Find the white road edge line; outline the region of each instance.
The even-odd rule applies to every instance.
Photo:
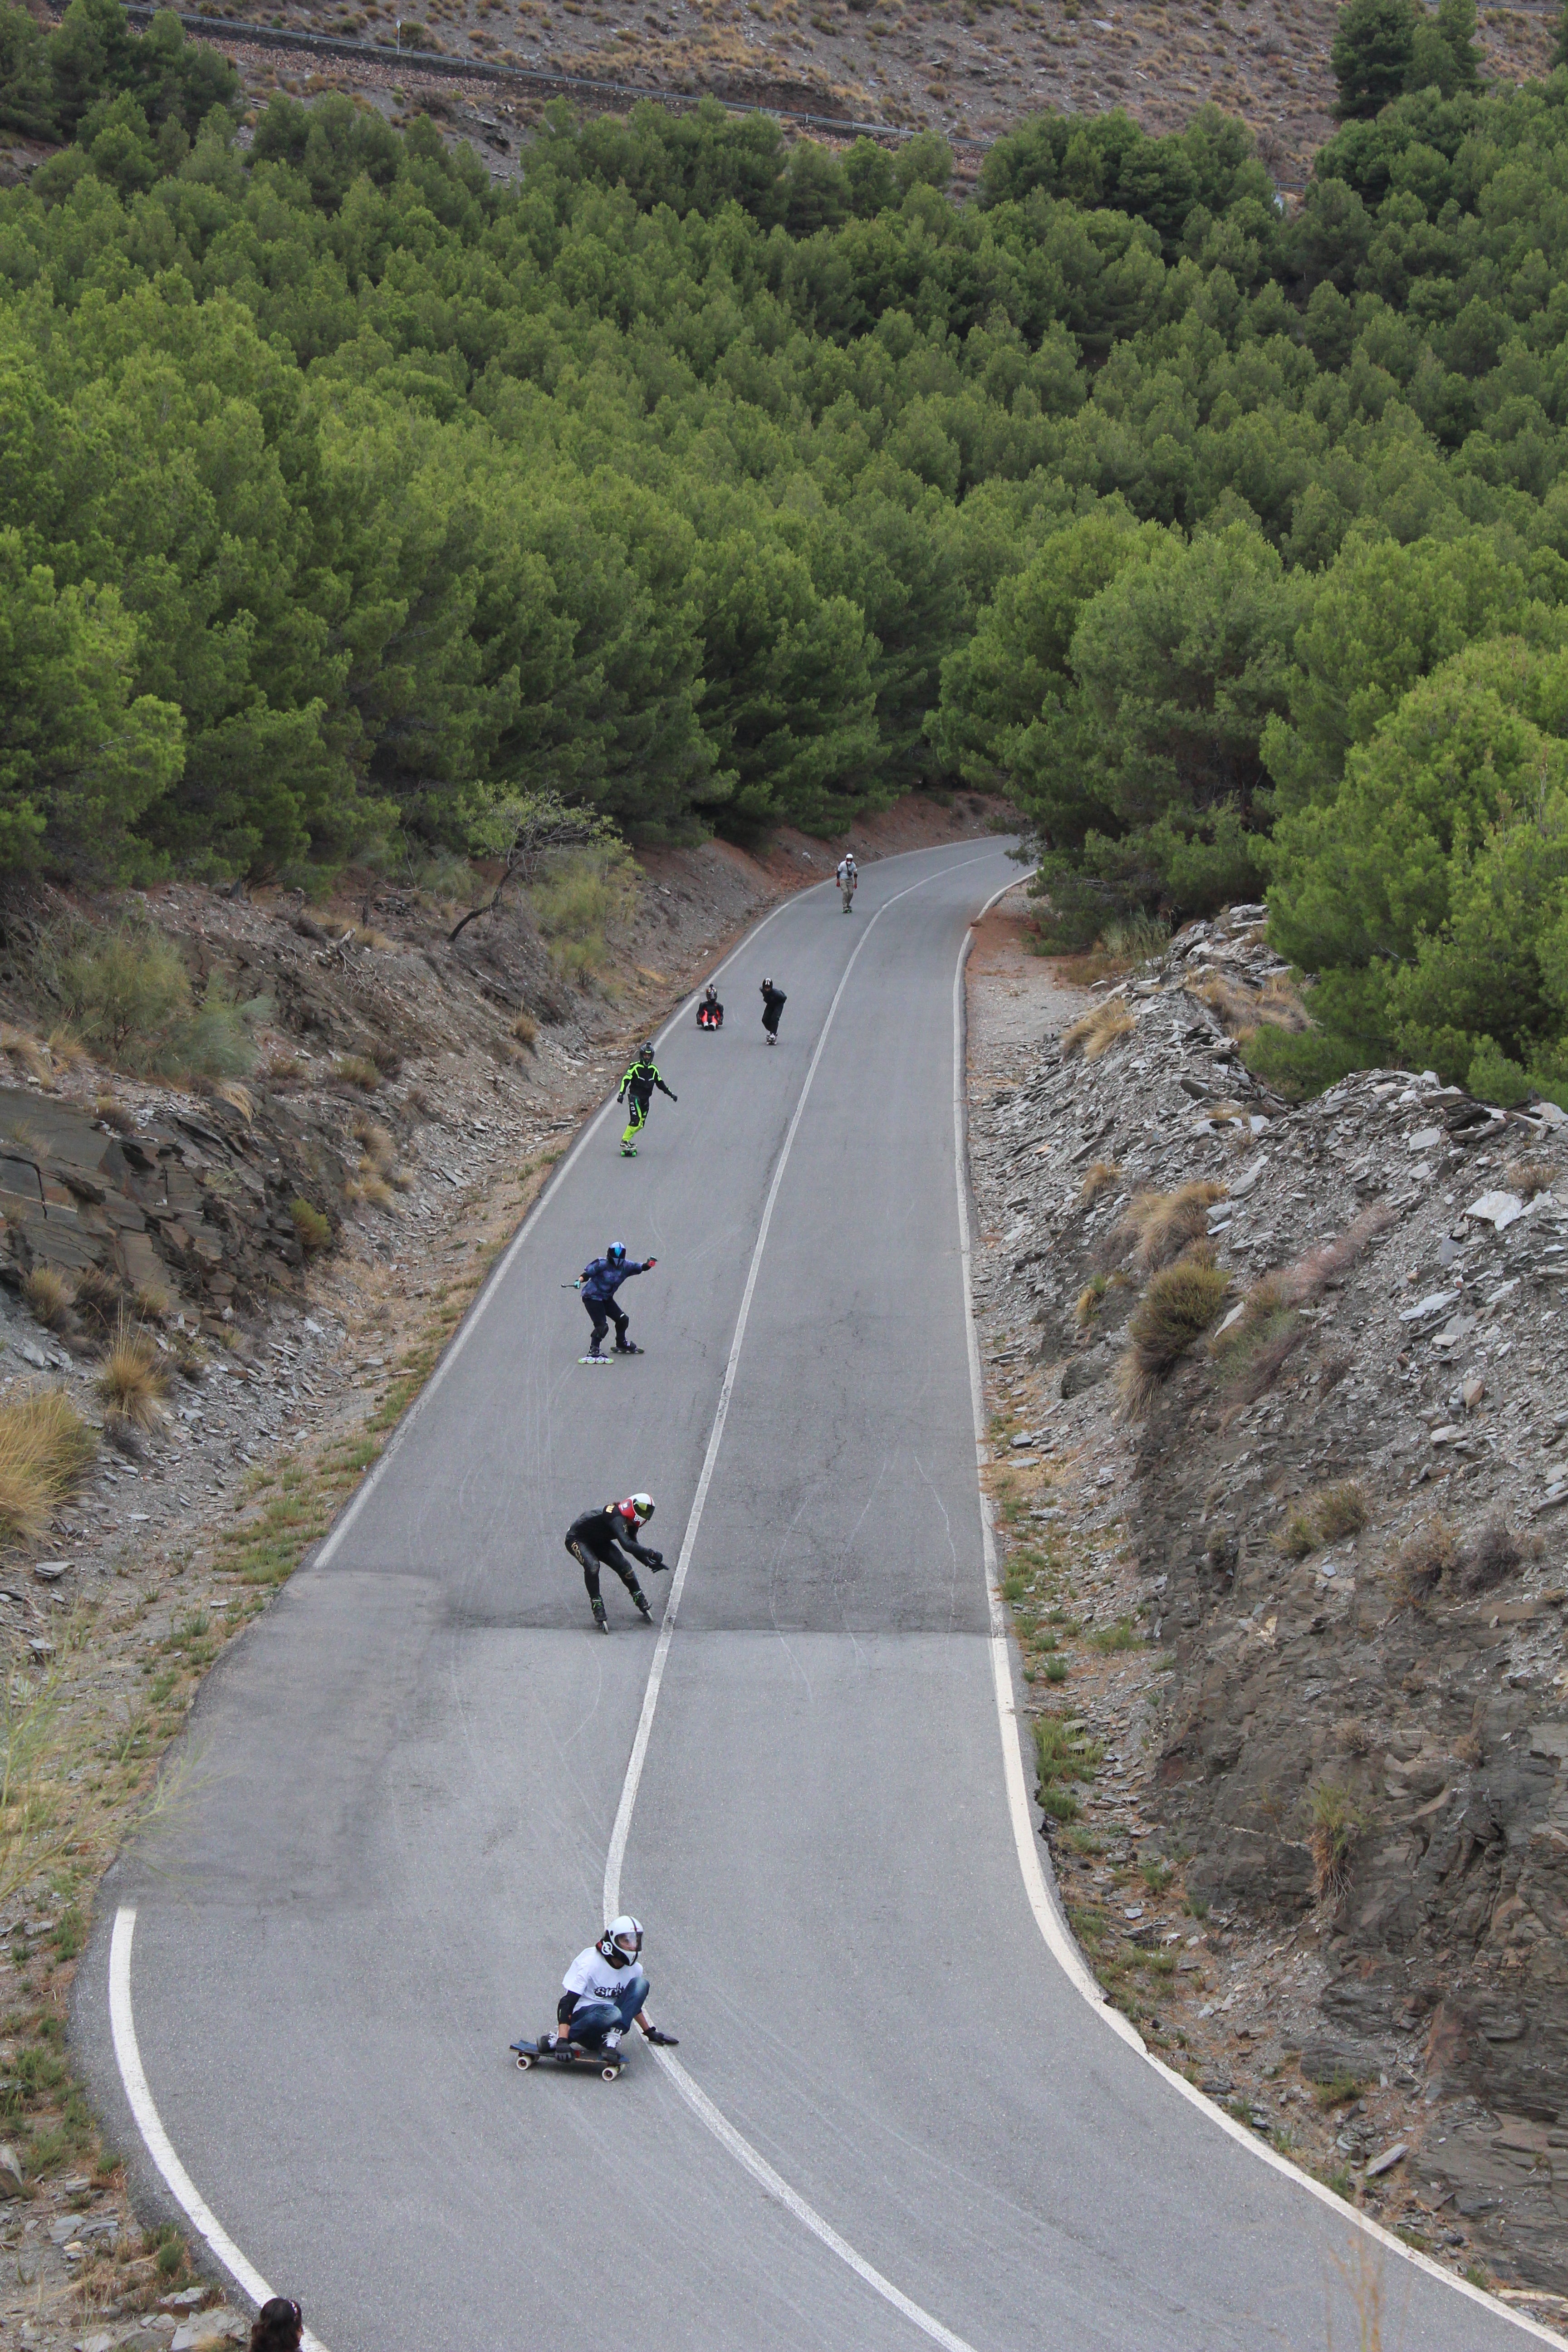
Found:
[[[1179,2094],[1257,2158],[1305,2190],[1341,2220],[1362,2231],[1384,2250],[1424,2271],[1446,2286],[1542,2342],[1562,2347],[1567,2339],[1447,2271],[1284,2158],[1152,2053],[1128,2020],[1107,2000],[1065,1924],[1041,1867],[1024,1773],[1019,1719],[988,1499],[982,1487],[980,1507],[990,1612],[994,1679],[1009,1813],[1026,1894],[1046,1944],[1070,1982],[1098,2015]],[[979,1343],[973,1307],[972,1240],[967,1170],[965,970],[973,941],[973,926],[960,951],[953,986],[953,1108],[958,1221],[977,1466],[988,1461]],[[978,921],[1019,882],[1012,882],[988,900]]]
[[[258,2309],[276,2293],[233,2242],[202,2198],[182,2165],[164,2127],[147,2083],[135,2031],[131,1992],[131,1959],[137,1913],[133,1905],[119,1908],[112,1933],[110,1960],[110,2010],[113,2045],[125,2093],[137,2126],[165,2185],[213,2254]],[[307,2328],[302,2336],[303,2352],[326,2352],[319,2340]]]
[[[978,857],[945,866],[885,901],[867,925],[845,969],[827,1012],[790,1122],[764,1203],[709,1441],[662,1622],[607,1852],[603,1895],[605,1918],[613,1918],[620,1910],[620,1882],[629,1832],[680,1600],[725,1428],[747,1324],[774,1208],[816,1075],[839,1005],[860,955],[882,914],[901,899],[971,863],[984,862]],[[973,2348],[881,2274],[768,2164],[667,2051],[657,2047],[653,2053],[689,2108],[767,2193],[778,2199],[826,2246],[887,2302],[947,2352],[973,2352]]]

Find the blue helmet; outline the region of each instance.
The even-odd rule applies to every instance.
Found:
[[[626,1254],[625,1243],[616,1242],[609,1244],[605,1253],[606,1260],[613,1265],[618,1265],[625,1261]]]

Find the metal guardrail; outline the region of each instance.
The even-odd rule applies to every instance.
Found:
[[[902,141],[917,135],[907,128],[724,98],[711,91],[684,91],[656,86],[632,85],[553,72],[548,68],[475,58],[459,59],[434,51],[386,47],[384,44],[274,27],[238,18],[214,18],[175,12],[187,33],[358,62],[373,62],[409,73],[528,86],[624,100],[648,100],[671,107],[691,107],[710,95],[731,113],[766,115],[847,135]],[[124,0],[127,18],[149,24],[159,10],[143,0]],[[950,146],[985,150],[991,142],[946,133]]]

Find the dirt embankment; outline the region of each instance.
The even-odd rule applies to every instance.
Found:
[[[1273,2143],[1458,2267],[1552,2316],[1568,2292],[1568,1675],[1563,1672],[1568,1123],[1549,1106],[1505,1117],[1417,1072],[1367,1072],[1293,1109],[1249,1080],[1234,1039],[1261,1008],[1292,1015],[1253,914],[1182,933],[1164,960],[1086,994],[1026,953],[1017,914],[998,915],[971,967],[973,1157],[983,1236],[978,1285],[1008,1587],[1038,1720],[1041,1814],[1071,1918],[1103,1983],[1152,2042]]]
[[[288,1579],[378,1452],[577,1125],[604,1097],[629,1051],[781,894],[824,877],[843,846],[785,835],[755,857],[719,842],[641,856],[634,904],[596,965],[570,937],[547,942],[521,899],[449,936],[458,908],[363,877],[324,908],[269,892],[235,900],[206,888],[171,888],[86,910],[105,920],[133,914],[175,942],[198,989],[216,979],[237,1001],[268,1000],[252,1072],[235,1088],[139,1082],[45,1041],[59,1012],[44,985],[43,935],[80,912],[46,897],[9,902],[0,942],[0,1400],[59,1388],[100,1435],[89,1473],[34,1541],[8,1544],[0,1571],[0,1643],[6,1679],[0,1756],[0,2340],[51,2352],[90,2342],[100,2352],[201,2352],[247,2332],[175,2234],[141,2231],[70,2067],[67,2026],[74,1967],[101,1869],[151,1811],[177,1799],[159,1772],[207,1666]],[[987,831],[997,812],[966,799],[905,803],[854,832],[859,860]],[[100,1370],[122,1314],[153,1350],[163,1392],[146,1428],[105,1415]],[[59,1311],[42,1322],[23,1286],[35,1275],[58,1276]]]

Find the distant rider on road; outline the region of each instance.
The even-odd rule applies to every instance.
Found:
[[[847,853],[837,869],[837,880],[842,894],[843,912],[849,913],[852,909],[853,896],[858,886],[858,871],[853,853]]]

